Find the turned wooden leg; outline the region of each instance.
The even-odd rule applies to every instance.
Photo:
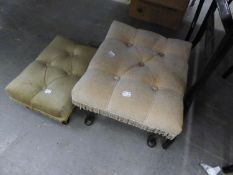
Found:
[[[70,121],[70,118],[66,119],[68,120],[62,122],[63,125],[68,125]]]
[[[90,126],[94,123],[95,119],[96,118],[94,113],[88,113],[84,121],[84,123],[86,126]]]
[[[233,171],[233,165],[229,165],[231,166],[226,166],[222,168],[222,170],[225,174],[230,173],[232,173]]]
[[[151,148],[155,147],[157,143],[156,139],[156,135],[152,133],[153,134],[149,134],[147,140],[147,145]]]
[[[171,140],[167,139],[162,143],[162,148],[165,149],[165,150],[169,148],[175,140],[176,139]]]

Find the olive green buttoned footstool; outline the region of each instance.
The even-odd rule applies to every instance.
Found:
[[[35,111],[37,111],[51,118],[63,123],[67,123],[70,115],[74,107],[71,100],[71,91],[76,82],[78,81],[85,71],[91,59],[95,53],[97,49],[91,47],[78,44],[71,41],[60,36],[57,36],[41,54],[37,57],[35,61],[28,65],[24,71],[18,76],[6,87],[6,91],[11,99],[22,105]]]

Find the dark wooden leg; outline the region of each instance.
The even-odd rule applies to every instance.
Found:
[[[226,166],[222,168],[222,171],[225,173],[232,173],[233,171],[233,165],[229,165],[231,166]]]
[[[229,75],[233,73],[233,64],[223,75],[222,77],[225,79],[229,77]]]
[[[151,148],[155,147],[157,143],[156,139],[157,139],[156,135],[152,133],[153,134],[149,134],[147,140],[147,145]]]
[[[94,113],[88,113],[84,121],[84,124],[88,126],[90,126],[94,123],[95,119],[96,118]]]
[[[68,120],[62,122],[63,125],[68,125],[70,121],[70,118],[66,119]]]
[[[171,140],[167,139],[162,143],[162,148],[166,150],[170,147],[175,140],[176,139]]]
[[[208,63],[205,69],[198,80],[197,80],[187,93],[185,99],[185,107],[186,109],[189,108],[192,103],[193,100],[198,93],[208,80],[214,71],[217,67],[224,59],[226,55],[230,49],[231,48],[232,36],[229,36],[227,33],[223,38],[219,45],[219,46],[214,53],[211,59]]]

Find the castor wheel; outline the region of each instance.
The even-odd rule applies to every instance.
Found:
[[[85,125],[90,126],[94,123],[95,119],[95,116],[93,115],[89,115],[85,118],[84,123]]]
[[[229,166],[224,166],[222,169],[222,170],[225,174],[230,173],[232,173],[233,171],[233,165],[227,165]]]
[[[69,117],[67,120],[62,122],[63,125],[68,125],[70,121]]]
[[[155,147],[157,143],[156,139],[156,135],[154,134],[150,134],[147,139],[147,145],[151,148]]]

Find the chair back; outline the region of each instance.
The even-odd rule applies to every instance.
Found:
[[[199,30],[194,38],[191,42],[193,43],[193,47],[195,47],[202,37],[205,32],[207,28],[207,25],[212,16],[216,10],[217,9],[226,34],[232,37],[233,33],[233,20],[231,12],[229,5],[232,1],[233,0],[213,0],[208,10],[200,27]],[[190,41],[191,37],[196,26],[197,21],[199,17],[205,0],[200,0],[192,22],[189,30],[185,40],[188,41]]]

